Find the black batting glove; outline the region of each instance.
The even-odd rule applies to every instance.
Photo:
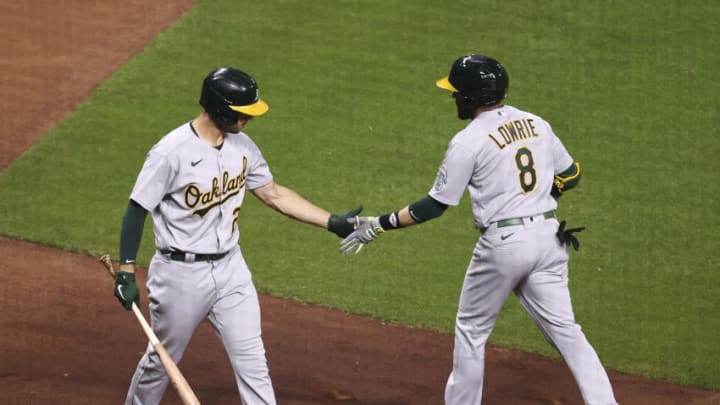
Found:
[[[327,227],[328,231],[335,233],[339,237],[344,238],[351,234],[355,229],[354,225],[348,222],[348,219],[356,216],[362,211],[363,207],[360,206],[341,215],[332,213],[329,218]]]
[[[114,294],[118,299],[124,308],[128,311],[132,309],[132,303],[135,302],[139,307],[140,303],[140,298],[135,279],[135,273],[120,271],[116,273]]]
[[[583,231],[586,227],[573,228],[569,229],[565,229],[566,221],[562,220],[560,223],[559,228],[556,234],[558,239],[563,246],[567,244],[572,246],[576,251],[579,250],[579,240],[572,234],[574,233]]]

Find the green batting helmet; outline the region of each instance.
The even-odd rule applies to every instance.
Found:
[[[255,79],[245,72],[229,67],[221,67],[210,72],[204,79],[199,102],[217,125],[233,125],[239,120],[241,114],[252,116],[258,116],[267,112],[269,108],[266,102],[259,98],[259,89]]]
[[[458,110],[458,117],[462,119],[473,118],[474,111],[479,107],[498,105],[506,98],[509,85],[509,76],[503,65],[491,57],[475,54],[470,54],[459,58],[453,63],[449,76],[442,78],[436,82],[436,86],[453,92]]]

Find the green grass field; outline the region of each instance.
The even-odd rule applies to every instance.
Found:
[[[511,80],[509,103],[547,118],[585,172],[580,187],[563,198],[559,216],[588,229],[580,235],[583,247],[571,257],[571,288],[577,318],[608,368],[720,390],[720,256],[714,234],[719,225],[718,143],[720,3],[705,1],[572,2],[494,1],[299,1],[248,2],[204,0],[102,85],[76,111],[0,175],[0,233],[94,255],[108,251],[117,258],[120,225],[127,199],[148,148],[169,130],[200,113],[197,103],[202,77],[218,65],[232,65],[254,74],[272,110],[246,128],[269,162],[276,180],[331,211],[340,212],[364,203],[366,214],[381,214],[413,201],[428,192],[451,136],[465,124],[456,119],[452,99],[433,85],[456,58],[470,51],[495,56],[507,67]],[[328,232],[291,221],[248,198],[241,214],[241,244],[260,291],[451,333],[464,271],[477,238],[467,197],[438,220],[399,232],[387,233],[357,258],[338,254],[338,239]],[[513,297],[509,300],[490,339],[493,344],[556,356]],[[139,259],[147,265],[154,245],[149,223]]]

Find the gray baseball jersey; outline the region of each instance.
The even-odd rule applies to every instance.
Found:
[[[555,212],[557,204],[550,194],[555,175],[569,168],[573,160],[548,123],[539,117],[510,106],[503,106],[480,114],[453,138],[429,195],[440,202],[457,206],[465,189],[469,191],[476,226],[483,231],[475,247],[467,269],[460,297],[456,321],[453,369],[447,381],[445,399],[446,405],[480,405],[484,378],[484,358],[485,346],[501,309],[509,294],[513,292],[549,341],[562,355],[569,367],[587,404],[609,405],[616,403],[608,377],[596,353],[575,321],[568,286],[568,248],[560,244],[555,235],[559,227]]]
[[[244,198],[246,188],[251,190],[269,183],[273,178],[266,162],[257,146],[245,133],[229,134],[220,149],[209,146],[196,136],[190,124],[185,124],[172,131],[159,141],[150,151],[131,194],[133,200],[152,213],[156,246],[160,249],[172,249],[197,253],[215,253],[228,251],[238,243],[237,217]]]
[[[199,323],[207,318],[220,338],[229,356],[243,403],[275,405],[275,396],[269,375],[261,333],[260,307],[250,272],[238,244],[238,215],[247,189],[254,189],[272,182],[272,176],[267,164],[255,143],[244,133],[226,134],[222,148],[212,147],[199,139],[190,124],[185,124],[168,133],[150,150],[130,197],[152,214],[157,251],[150,264],[147,283],[150,300],[150,312],[152,328],[174,361],[178,362]],[[125,404],[159,404],[168,383],[168,378],[150,343],[135,370]],[[226,254],[221,259],[195,261],[198,254]],[[185,261],[173,259],[167,251],[186,251]]]
[[[482,114],[482,119],[474,120],[451,140],[444,160],[438,172],[435,183],[428,195],[447,205],[457,205],[467,187],[470,196],[476,227],[485,229],[490,223],[504,218],[521,217],[549,211],[556,208],[557,204],[550,194],[554,176],[571,166],[573,160],[548,123],[539,117],[508,105]],[[513,177],[517,179],[516,183],[510,183],[506,180]]]

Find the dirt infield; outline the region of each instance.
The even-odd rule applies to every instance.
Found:
[[[95,259],[13,239],[0,238],[0,309],[0,404],[121,404],[134,368],[147,342],[132,314],[123,310],[112,295],[112,282]],[[0,120],[4,123],[0,141],[0,169],[7,166],[58,121],[75,108],[90,91],[192,5],[192,0],[140,0],[79,2],[67,0],[10,0],[0,3],[0,94]],[[441,404],[445,380],[452,365],[452,337],[430,331],[403,327],[322,307],[261,295],[264,339],[279,404],[297,405],[335,403],[360,404]],[[489,347],[484,404],[582,404],[582,400],[570,374],[563,362]],[[206,322],[196,331],[180,367],[203,404],[239,403],[231,369],[221,345]],[[610,376],[621,404],[720,404],[720,394],[612,372]],[[180,403],[176,395],[169,389],[162,404]],[[139,271],[138,284],[144,287],[145,271]],[[143,307],[147,304],[147,291],[142,287]]]

